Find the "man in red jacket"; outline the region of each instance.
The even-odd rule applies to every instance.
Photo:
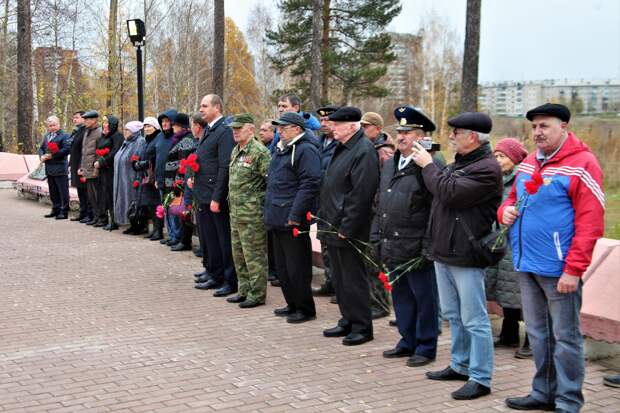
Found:
[[[520,280],[523,311],[527,332],[530,339],[536,367],[531,393],[525,397],[506,398],[507,407],[519,410],[546,410],[558,412],[578,412],[584,403],[582,388],[584,376],[584,351],[579,319],[582,295],[581,277],[589,265],[596,240],[602,236],[604,227],[604,195],[602,189],[602,172],[597,160],[588,147],[567,129],[571,113],[565,106],[557,104],[545,104],[529,111],[526,116],[531,123],[537,150],[526,158],[521,164],[510,195],[497,212],[501,223],[509,226],[515,270],[521,272]]]

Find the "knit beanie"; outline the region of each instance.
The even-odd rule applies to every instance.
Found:
[[[137,132],[141,130],[143,127],[143,123],[139,121],[131,121],[127,123],[126,122],[125,129],[129,130],[132,134]]]
[[[528,154],[528,153],[523,145],[518,139],[511,137],[507,137],[501,139],[496,143],[494,151],[498,151],[504,154],[516,165],[522,162]]]
[[[144,125],[149,125],[153,127],[158,130],[161,130],[161,127],[157,119],[153,117],[146,117],[143,122]]]

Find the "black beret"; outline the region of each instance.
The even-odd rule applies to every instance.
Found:
[[[82,118],[98,118],[99,116],[98,112],[95,110],[90,110],[86,112],[82,115]]]
[[[465,112],[449,119],[448,120],[448,125],[454,128],[466,129],[486,134],[490,133],[492,126],[492,121],[490,117],[484,113],[474,112]]]
[[[394,115],[398,123],[396,130],[399,131],[409,131],[413,129],[421,129],[426,132],[430,132],[435,131],[436,127],[432,121],[420,108],[416,108],[410,105],[404,105],[395,108]]]
[[[358,122],[361,120],[362,116],[360,109],[350,106],[345,106],[340,108],[336,111],[328,116],[329,120],[337,122]]]
[[[299,113],[293,112],[284,112],[278,120],[272,121],[272,124],[277,126],[280,125],[295,125],[305,129],[305,121],[303,117]]]
[[[526,113],[526,118],[531,121],[533,120],[534,116],[539,115],[550,116],[555,117],[565,122],[569,122],[571,115],[570,110],[566,106],[559,104],[546,103],[531,110]]]
[[[323,117],[328,116],[338,110],[341,107],[334,105],[327,105],[317,109],[316,113],[321,117]]]

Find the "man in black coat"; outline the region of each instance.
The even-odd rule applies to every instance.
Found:
[[[491,151],[488,134],[492,127],[492,121],[486,114],[467,112],[447,120],[451,127],[450,144],[456,149],[455,162],[442,170],[434,164],[431,155],[418,143],[414,144],[412,160],[421,167],[425,185],[433,195],[429,230],[430,238],[429,256],[434,262],[443,316],[450,321],[452,344],[450,366],[440,371],[427,373],[428,378],[435,380],[462,380],[468,382],[451,395],[456,400],[473,399],[489,394],[493,368],[493,339],[487,312],[484,284],[486,263],[479,258],[474,242],[489,233],[496,218],[496,212],[502,197],[503,184],[501,170]]]
[[[370,304],[369,284],[367,279],[364,257],[361,253],[365,248],[359,241],[367,243],[369,239],[370,219],[374,197],[379,183],[379,166],[378,157],[373,145],[364,135],[360,125],[361,113],[357,107],[342,107],[329,116],[330,126],[338,143],[322,182],[320,194],[319,229],[319,240],[327,245],[338,304],[342,315],[336,327],[324,330],[323,334],[327,337],[345,337],[342,344],[349,345],[362,344],[373,339],[373,331]]]
[[[395,348],[382,352],[385,358],[408,357],[407,365],[411,367],[424,366],[436,358],[438,330],[438,306],[436,281],[433,263],[423,258],[423,247],[430,211],[432,196],[424,184],[421,168],[412,161],[413,143],[435,129],[433,122],[421,112],[407,105],[395,108],[394,115],[398,122],[397,131],[397,149],[393,157],[386,160],[382,168],[377,208],[375,214],[371,239],[377,246],[377,256],[388,271],[387,276],[393,288],[392,296],[397,325],[401,338]]]
[[[227,201],[230,157],[235,144],[231,128],[224,123],[223,110],[223,101],[218,95],[210,94],[203,98],[200,105],[200,112],[208,123],[208,127],[200,141],[195,153],[198,157],[199,169],[194,178],[188,179],[188,185],[192,188],[194,199],[198,205],[196,217],[199,231],[200,244],[203,251],[203,256],[207,256],[207,265],[204,276],[210,278],[204,282],[195,284],[195,288],[202,289],[208,289],[219,288],[215,291],[214,296],[221,297],[235,293],[237,289],[237,279],[232,256],[229,210]]]
[[[319,151],[321,166],[321,174],[324,175],[338,143],[334,138],[333,133],[329,126],[329,120],[328,116],[336,111],[340,107],[333,105],[327,105],[317,110],[321,127],[320,128],[321,135],[319,137]],[[333,296],[335,293],[332,278],[329,258],[326,245],[322,242],[321,251],[325,275],[324,283],[319,287],[313,289],[313,295],[318,296]]]
[[[284,112],[278,120],[272,123],[278,127],[280,138],[269,167],[264,212],[264,223],[273,236],[273,249],[279,278],[287,306],[273,311],[278,316],[286,316],[289,323],[302,323],[316,318],[316,312],[311,290],[312,272],[312,251],[307,214],[315,212],[321,176],[320,163],[316,140],[304,127],[304,118],[295,112]]]
[[[55,116],[49,116],[46,121],[47,132],[38,151],[41,162],[45,162],[45,167],[47,178],[50,197],[52,204],[52,211],[44,216],[48,218],[67,219],[69,208],[68,169],[67,157],[71,148],[71,141],[69,136],[60,129],[60,120]]]
[[[72,121],[75,127],[71,134],[71,139],[72,143],[71,147],[69,160],[70,170],[71,186],[77,189],[80,207],[79,217],[71,218],[71,221],[79,221],[83,223],[90,221],[93,217],[93,213],[88,198],[86,183],[81,181],[77,172],[81,165],[82,151],[82,145],[85,129],[82,116],[85,111],[78,111],[73,114]]]

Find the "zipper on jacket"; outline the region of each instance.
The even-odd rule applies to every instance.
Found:
[[[563,259],[563,254],[561,249],[561,245],[560,241],[559,232],[557,232],[557,231],[553,233],[553,237],[557,255],[559,260],[562,261]]]
[[[520,271],[520,264],[522,256],[522,249],[523,245],[522,238],[522,225],[526,209],[526,205],[524,205],[522,209],[522,212],[520,216],[519,223],[518,231],[519,233],[519,254],[516,267],[514,268],[518,271]],[[527,205],[527,201],[526,199],[526,203]]]

